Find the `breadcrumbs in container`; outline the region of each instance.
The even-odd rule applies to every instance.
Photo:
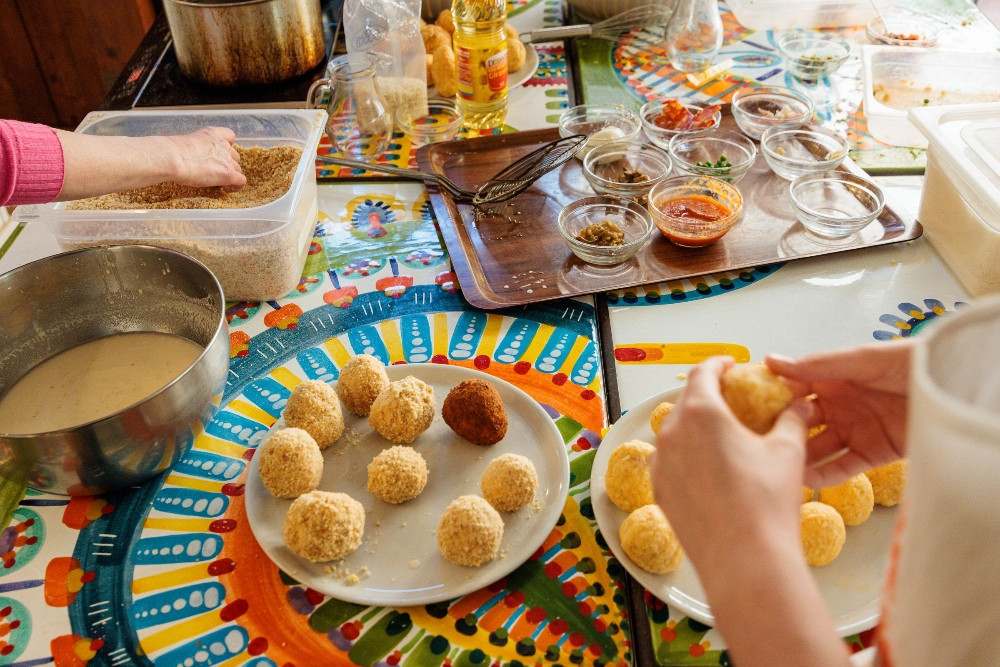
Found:
[[[655,449],[653,445],[640,440],[631,440],[618,446],[609,457],[605,480],[606,489],[610,500],[623,511],[630,512],[640,507],[654,502],[650,471],[649,459]]]
[[[315,490],[300,496],[293,501],[286,515],[283,527],[283,538],[287,546],[296,554],[312,562],[329,561],[344,557],[356,550],[361,544],[365,523],[365,513],[362,504],[344,493]]]
[[[83,134],[140,136],[184,134],[208,125],[228,127],[234,131],[243,169],[248,177],[248,187],[228,194],[220,188],[196,188],[167,184],[81,201],[20,207],[17,214],[20,221],[40,220],[47,224],[63,250],[110,244],[144,244],[165,247],[188,254],[206,265],[220,281],[227,301],[262,301],[282,298],[299,284],[318,217],[318,193],[315,174],[315,156],[327,114],[322,110],[274,109],[235,109],[231,110],[137,110],[89,113],[76,131]]]
[[[448,560],[461,565],[472,567],[478,567],[494,559],[498,554],[503,534],[504,525],[500,514],[482,497],[474,495],[463,495],[452,501],[441,516],[437,527],[437,542],[442,555]]]
[[[388,503],[397,504],[416,498],[424,489],[428,478],[428,468],[424,457],[411,447],[404,445],[396,445],[384,450],[374,457],[367,467],[367,489],[376,497]]]
[[[519,510],[533,500],[538,487],[537,473],[534,465],[530,459],[521,455],[508,453],[495,458],[488,464],[481,477],[480,487],[486,500],[497,510],[510,512]]]
[[[634,563],[645,571],[656,574],[664,574],[676,570],[683,561],[684,552],[678,539],[664,514],[656,504],[647,504],[631,512],[622,523],[619,530],[619,537],[623,550]]]
[[[321,450],[335,443],[341,436],[344,430],[344,421],[339,399],[334,389],[323,380],[305,380],[295,387],[288,398],[283,414],[286,426],[301,428],[311,435]]]

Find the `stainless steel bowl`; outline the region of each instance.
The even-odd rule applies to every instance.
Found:
[[[190,448],[197,433],[212,419],[220,402],[228,368],[229,344],[223,292],[215,276],[200,262],[178,252],[144,245],[97,247],[60,254],[29,263],[0,276],[0,397],[33,367],[63,351],[92,340],[119,333],[155,332],[179,335],[206,348],[196,360],[172,382],[145,399],[103,419],[57,431],[24,435],[0,434],[0,476],[47,492],[71,495],[86,495],[137,484],[171,468]]]

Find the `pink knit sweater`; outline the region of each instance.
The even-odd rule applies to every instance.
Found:
[[[0,120],[0,205],[10,204],[14,205],[50,202],[56,198],[62,189],[65,175],[65,166],[62,146],[55,131],[44,125],[16,121]]]

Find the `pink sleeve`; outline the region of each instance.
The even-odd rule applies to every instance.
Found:
[[[53,129],[44,125],[14,121],[0,120],[0,205],[9,204],[13,205],[52,202],[62,190],[65,174],[65,166],[61,142]]]

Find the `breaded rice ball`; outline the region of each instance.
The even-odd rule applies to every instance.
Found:
[[[656,504],[649,504],[641,507],[630,513],[620,526],[619,537],[624,551],[634,563],[644,570],[656,574],[664,574],[676,570],[683,560],[684,552],[677,537],[664,514]]]
[[[811,502],[815,497],[815,491],[813,488],[802,485],[802,503]]]
[[[370,425],[380,434],[391,441],[401,444],[409,444],[430,427],[434,418],[436,406],[432,387],[414,376],[408,376],[390,384],[381,391],[372,404],[368,419]]]
[[[374,457],[368,466],[367,489],[376,497],[388,503],[397,504],[413,499],[423,491],[428,478],[428,468],[424,457],[410,446],[396,445],[384,450]]]
[[[817,566],[825,565],[833,561],[839,554],[846,539],[846,529],[841,515],[829,505],[814,501],[801,504],[801,521],[800,536],[804,553],[807,561],[810,565]]]
[[[621,509],[627,512],[631,512],[643,506],[654,502],[650,473],[649,458],[655,449],[653,445],[640,440],[632,440],[621,444],[610,454],[605,481],[606,488],[610,500]]]
[[[665,401],[658,404],[653,410],[650,415],[650,426],[654,434],[654,435],[658,434],[662,421],[672,410],[675,404]]]
[[[480,487],[486,500],[497,510],[510,512],[518,510],[533,500],[538,487],[538,479],[534,463],[525,456],[511,453],[506,453],[492,460],[485,469],[481,477]]]
[[[343,433],[344,421],[339,399],[335,390],[326,382],[319,380],[306,380],[294,388],[285,406],[283,414],[286,426],[300,428],[308,432],[313,438],[321,450],[335,443]]]
[[[346,494],[315,490],[300,496],[292,503],[286,515],[283,527],[283,538],[287,546],[296,554],[312,562],[328,561],[344,557],[357,549],[361,544],[365,523],[365,513],[362,504]]]
[[[489,382],[479,379],[469,379],[461,382],[450,390],[442,405],[442,416],[447,425],[460,436],[477,445],[484,446],[492,445],[503,439],[507,432],[508,422],[506,411],[498,391]]]
[[[337,392],[345,407],[351,412],[360,416],[368,416],[372,404],[380,392],[388,386],[390,382],[383,365],[376,357],[366,354],[361,354],[353,357],[344,364],[337,381]]]
[[[905,458],[870,470],[865,473],[872,485],[875,503],[884,506],[894,506],[901,501],[905,487],[908,467],[908,462]]]
[[[865,474],[861,473],[836,486],[821,488],[818,494],[818,501],[834,508],[842,517],[846,526],[858,526],[870,517],[874,507],[874,497],[872,484]]]
[[[437,530],[437,542],[443,556],[448,560],[464,566],[478,567],[492,560],[498,554],[504,527],[503,521],[499,513],[482,497],[474,495],[464,495],[457,498],[449,504],[440,518]]]
[[[733,366],[721,376],[721,394],[738,419],[747,427],[759,434],[767,433],[772,427],[777,417],[793,399],[793,394],[786,384],[763,364],[757,364]]]
[[[293,498],[317,488],[323,473],[323,458],[319,448],[312,436],[304,430],[292,427],[279,430],[271,434],[259,448],[257,454],[261,481],[272,495],[282,498]]]

